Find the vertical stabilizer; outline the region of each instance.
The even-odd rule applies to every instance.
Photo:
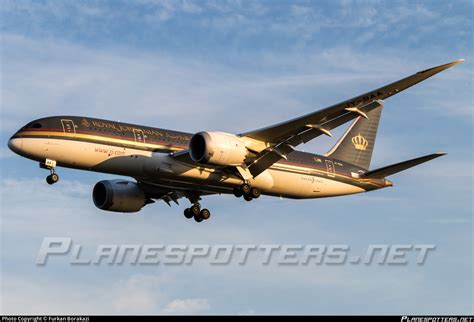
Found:
[[[353,164],[367,170],[369,169],[370,164],[381,114],[383,107],[381,104],[381,106],[372,110],[366,114],[367,118],[359,116],[346,131],[331,150],[326,155],[326,156]]]

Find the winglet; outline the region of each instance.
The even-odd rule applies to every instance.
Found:
[[[432,75],[428,76],[429,77],[435,74],[454,66],[460,63],[466,61],[463,59],[459,59],[449,63],[434,67],[418,72],[417,74],[423,74],[428,72],[432,72]]]

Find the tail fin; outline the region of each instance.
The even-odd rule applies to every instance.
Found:
[[[335,146],[325,155],[358,166],[368,171],[370,164],[373,150],[383,105],[382,105],[366,113],[367,118],[364,118],[362,115],[357,118],[338,141]]]
[[[428,155],[409,160],[395,164],[367,172],[361,175],[361,177],[366,178],[372,178],[377,179],[384,178],[388,176],[405,170],[420,164],[431,160],[444,155],[447,153],[438,152],[433,154]]]

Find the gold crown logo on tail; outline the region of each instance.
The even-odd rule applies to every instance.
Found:
[[[369,143],[368,142],[360,133],[358,135],[352,138],[352,140],[351,140],[356,150],[358,150],[365,151],[367,148]]]

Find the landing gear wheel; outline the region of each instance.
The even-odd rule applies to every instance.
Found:
[[[248,201],[252,201],[253,199],[253,197],[249,194],[245,194],[244,197],[245,200]]]
[[[197,223],[198,221],[198,223],[203,221],[205,219],[199,214],[197,215],[195,215],[194,218]]]
[[[210,211],[207,209],[202,209],[200,213],[200,217],[201,217],[205,220],[209,219],[210,217]]]
[[[251,194],[252,198],[256,199],[260,197],[261,193],[260,189],[256,188],[252,188],[251,191],[250,196]]]
[[[190,208],[186,208],[184,211],[184,216],[188,219],[192,218],[193,217],[193,213],[192,213]]]
[[[53,173],[46,177],[46,179],[47,183],[51,185],[59,181],[59,176],[55,173]]]
[[[199,215],[201,210],[199,204],[194,204],[190,209],[190,210],[194,217],[198,216]]]
[[[251,187],[247,184],[243,184],[241,187],[241,191],[242,191],[244,195],[246,195],[250,194],[251,190]]]
[[[52,183],[55,183],[59,181],[59,177],[56,173],[52,173],[50,176],[52,181],[54,182]]]
[[[236,187],[233,189],[233,193],[235,197],[239,198],[243,196],[243,192],[241,187]]]

